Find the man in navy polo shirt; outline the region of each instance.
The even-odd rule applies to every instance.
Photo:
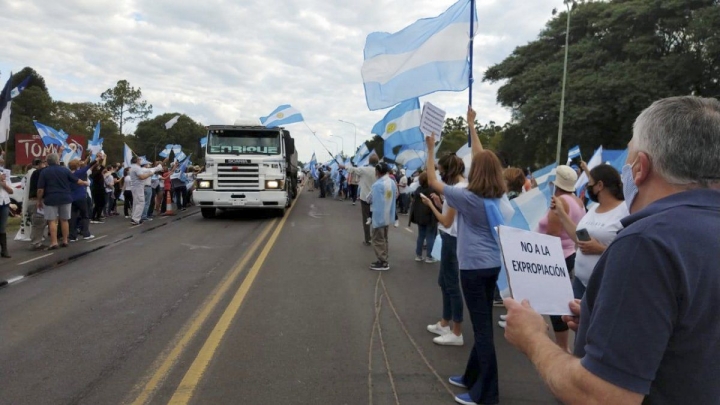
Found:
[[[506,338],[530,358],[554,394],[564,403],[602,404],[720,404],[720,383],[716,380],[720,366],[720,272],[718,265],[720,258],[720,104],[719,100],[694,97],[676,97],[657,101],[637,118],[623,175],[624,193],[631,215],[622,220],[624,227],[597,264],[582,302],[571,302],[571,311],[580,316],[564,318],[577,332],[574,357],[555,346],[547,335],[545,322],[526,301],[521,304],[511,299],[504,300],[508,309]]]
[[[55,249],[59,248],[57,236],[57,219],[60,219],[63,241],[62,246],[67,248],[69,235],[69,224],[68,222],[71,217],[71,206],[73,199],[71,191],[71,184],[75,183],[79,185],[88,186],[89,182],[79,179],[72,174],[68,168],[59,165],[59,155],[52,153],[47,156],[48,167],[41,172],[38,181],[38,185],[37,196],[38,200],[37,207],[44,211],[44,216],[48,223],[51,242],[48,249]]]

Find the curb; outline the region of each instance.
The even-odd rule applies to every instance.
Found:
[[[5,280],[0,280],[0,289],[4,288],[20,281],[26,278],[61,267],[74,261],[80,258],[105,248],[125,241],[146,233],[166,226],[171,223],[176,222],[200,213],[200,211],[195,211],[183,216],[178,215],[166,222],[160,223],[155,226],[145,228],[137,233],[118,238],[84,251],[73,254],[68,257],[60,257],[56,260],[50,263],[42,264],[30,269],[21,275]]]

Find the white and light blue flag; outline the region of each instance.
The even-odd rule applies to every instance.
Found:
[[[318,179],[317,167],[317,162],[315,153],[313,152],[312,158],[309,164],[311,176],[315,179]]]
[[[372,227],[377,228],[389,226],[394,222],[395,216],[396,185],[392,179],[388,176],[383,176],[372,185],[371,192]]]
[[[424,144],[417,144],[415,145],[409,146],[402,149],[395,158],[395,162],[405,167],[407,175],[412,175],[419,169],[426,165],[427,155]]]
[[[181,151],[175,154],[175,159],[180,162],[183,162],[187,157],[184,152]]]
[[[176,115],[165,124],[165,128],[168,129],[172,128],[178,121],[180,117],[180,115]]]
[[[300,122],[304,120],[301,113],[290,105],[281,105],[266,117],[260,117],[262,125],[269,128],[283,126],[289,124]]]
[[[131,160],[133,156],[133,152],[127,144],[124,144],[124,153],[123,151],[124,167],[128,169],[131,165]]]
[[[200,139],[200,144],[202,148],[205,148],[208,142],[208,136],[206,136],[201,138]]]
[[[438,17],[421,19],[397,33],[375,32],[368,35],[365,46],[362,73],[367,103],[370,110],[376,110],[390,107],[404,100],[429,94],[438,91],[461,91],[468,88],[470,71],[469,57],[470,27],[471,15],[474,22],[475,31],[472,36],[477,32],[477,17],[476,10],[472,8],[470,0],[460,0]]]
[[[159,156],[163,158],[167,158],[172,150],[172,149],[174,145],[172,144],[167,144],[163,150],[161,152],[160,150]]]
[[[368,166],[369,164],[369,157],[376,153],[374,149],[372,151],[357,163],[357,166],[360,167]]]
[[[386,116],[372,128],[372,133],[382,137],[384,141],[384,158],[394,160],[396,157],[393,149],[398,146],[409,146],[424,142],[424,138],[419,126],[421,115],[419,99],[415,98],[403,102],[388,112]]]
[[[99,137],[100,133],[101,125],[100,121],[98,121],[94,129],[93,137],[88,143],[88,149],[91,153],[91,159],[94,160],[97,154],[102,150],[103,144],[103,138]]]
[[[569,150],[568,153],[568,161],[570,161],[576,158],[580,158],[581,156],[581,151],[579,145],[577,145]]]
[[[41,140],[45,146],[53,145],[57,145],[63,148],[67,148],[68,146],[65,140],[67,137],[62,131],[58,131],[53,128],[35,121],[34,120],[34,124],[41,138]]]
[[[363,143],[358,149],[355,155],[352,160],[352,162],[356,165],[370,153],[367,147],[367,144],[363,142]]]
[[[19,96],[22,91],[27,87],[30,81],[31,77],[32,76],[27,76],[22,82],[11,91],[11,98],[13,99],[18,96]]]

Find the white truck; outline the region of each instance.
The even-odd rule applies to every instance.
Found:
[[[218,210],[274,209],[279,216],[283,216],[297,194],[297,154],[294,141],[289,132],[281,128],[267,128],[258,124],[236,122],[236,125],[213,125],[208,127],[206,151],[206,170],[196,177],[196,188],[192,196],[194,204],[200,207],[203,218],[213,218]]]

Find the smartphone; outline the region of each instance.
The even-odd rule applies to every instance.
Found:
[[[576,235],[578,240],[581,241],[586,242],[591,240],[591,238],[587,230],[583,228],[576,231]]]
[[[419,195],[423,198],[428,199],[428,197],[423,193],[419,193]]]

